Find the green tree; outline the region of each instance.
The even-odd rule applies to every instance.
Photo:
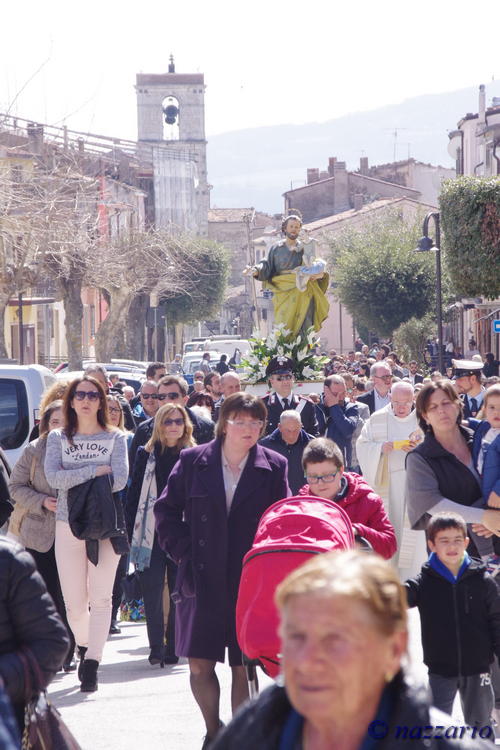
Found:
[[[186,269],[181,287],[171,291],[166,291],[161,297],[166,306],[166,314],[169,325],[175,325],[179,323],[194,323],[216,316],[223,303],[229,269],[229,253],[224,246],[206,238],[184,236],[176,240],[175,245],[170,243],[170,256],[175,267]]]
[[[167,319],[170,325],[179,322],[197,321],[208,317],[220,307],[225,289],[228,264],[226,251],[223,247],[203,238],[188,234],[175,234],[166,230],[151,230],[146,232],[132,231],[112,239],[107,245],[100,248],[100,253],[94,260],[92,272],[94,285],[105,291],[109,309],[108,314],[96,333],[96,356],[101,361],[108,361],[113,354],[123,356],[131,352],[129,329],[136,330],[135,325],[130,327],[129,314],[134,299],[154,292],[167,306]],[[134,323],[137,316],[133,310]]]
[[[440,196],[440,207],[445,240],[447,267],[457,295],[467,297],[484,296],[495,300],[500,294],[500,177],[482,177],[462,176],[455,179],[444,182]]]
[[[422,223],[420,216],[411,224],[405,223],[396,211],[381,219],[374,221],[360,229],[349,230],[329,238],[333,286],[337,296],[358,323],[386,338],[403,323],[413,317],[422,317],[432,309],[435,301],[435,263],[433,254],[415,253]]]
[[[406,362],[416,360],[420,366],[425,366],[424,353],[429,333],[433,328],[434,323],[432,315],[428,314],[421,318],[413,317],[399,326],[393,333],[393,344],[400,357]]]

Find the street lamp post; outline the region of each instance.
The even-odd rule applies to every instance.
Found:
[[[438,370],[444,375],[443,346],[442,303],[441,253],[440,244],[440,212],[429,212],[426,216],[423,223],[423,236],[420,240],[415,252],[423,252],[434,251],[436,255],[436,296],[438,341]],[[429,221],[433,219],[435,227],[435,242],[430,238],[428,231]]]

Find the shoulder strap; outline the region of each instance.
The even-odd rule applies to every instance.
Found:
[[[30,484],[33,485],[34,477],[36,468],[37,460],[36,451],[35,451],[32,457],[30,468],[30,472],[29,479]]]
[[[307,399],[301,398],[299,396],[299,401],[295,410],[299,413],[303,410],[306,404],[307,403],[308,403]]]

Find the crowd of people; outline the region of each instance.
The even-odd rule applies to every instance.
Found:
[[[500,609],[495,586],[485,583],[486,613],[477,626],[490,632],[479,657],[470,659],[466,667],[434,658],[441,635],[438,614],[433,621],[428,597],[439,597],[431,577],[484,579],[485,570],[496,573],[500,562],[500,379],[476,353],[471,360],[453,359],[447,374],[422,372],[414,360],[405,365],[386,344],[371,349],[358,340],[359,348],[341,356],[332,351],[315,393],[302,394],[295,386],[292,359],[278,355],[267,364],[268,393],[261,398],[242,388],[239,374],[222,358],[214,371],[207,357],[190,387],[175,364],[151,363],[138,393],[118,382],[111,383],[103,366],[91,364],[77,380],[52,386],[43,396],[39,428],[11,473],[9,493],[14,507],[7,534],[18,542],[2,539],[0,553],[16,558],[39,598],[38,616],[45,618],[43,667],[48,679],[59,669],[78,670],[82,693],[98,690],[98,672],[107,637],[120,631],[118,616],[124,576],[134,569],[143,595],[152,668],[176,663],[181,656],[188,659],[191,689],[207,727],[203,747],[234,747],[232,736],[243,747],[282,747],[277,744],[249,745],[248,722],[260,709],[244,710],[233,727],[223,730],[219,709],[219,685],[215,669],[227,651],[232,674],[232,707],[234,712],[248,699],[248,685],[236,634],[235,611],[243,558],[250,548],[262,513],[276,501],[296,494],[336,502],[350,518],[357,542],[387,561],[379,568],[353,556],[345,568],[360,576],[369,593],[359,603],[360,587],[346,588],[344,571],[313,564],[309,579],[318,576],[332,606],[321,614],[323,596],[315,588],[306,612],[319,610],[307,638],[321,642],[321,628],[356,626],[360,608],[373,608],[373,633],[358,631],[366,646],[383,636],[392,644],[393,658],[373,669],[373,684],[357,685],[357,665],[351,664],[357,699],[344,711],[342,701],[323,710],[345,721],[354,708],[369,721],[387,700],[395,711],[393,690],[408,691],[399,663],[406,643],[405,580],[409,606],[418,606],[428,626],[424,631],[424,659],[430,670],[434,704],[447,711],[458,688],[467,722],[489,720],[494,701],[500,706],[500,670],[489,677],[494,655],[500,654]],[[309,595],[300,575],[277,594],[283,620],[285,699],[277,688],[267,700],[284,712],[282,729],[295,738],[319,737],[317,747],[329,747],[325,718],[312,712],[296,678],[302,668],[293,656],[295,631],[303,632],[302,600]],[[26,637],[19,634],[1,642],[0,673],[22,728],[23,690],[8,679],[16,659],[16,644]],[[383,593],[395,615],[381,608],[378,590],[385,576],[392,594]],[[490,681],[483,700],[470,698],[485,673]],[[27,632],[25,645],[38,654],[37,636]],[[341,612],[339,601],[347,596],[351,608]],[[450,535],[458,552],[450,563]],[[356,734],[344,746],[360,747]],[[8,607],[25,607],[24,601],[8,601]],[[337,686],[324,697],[339,699]],[[368,703],[364,699],[367,688],[375,689]]]

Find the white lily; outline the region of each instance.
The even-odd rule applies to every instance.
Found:
[[[307,366],[303,369],[302,373],[303,377],[307,379],[311,379],[315,377],[317,374],[316,370],[315,370],[309,366]]]

